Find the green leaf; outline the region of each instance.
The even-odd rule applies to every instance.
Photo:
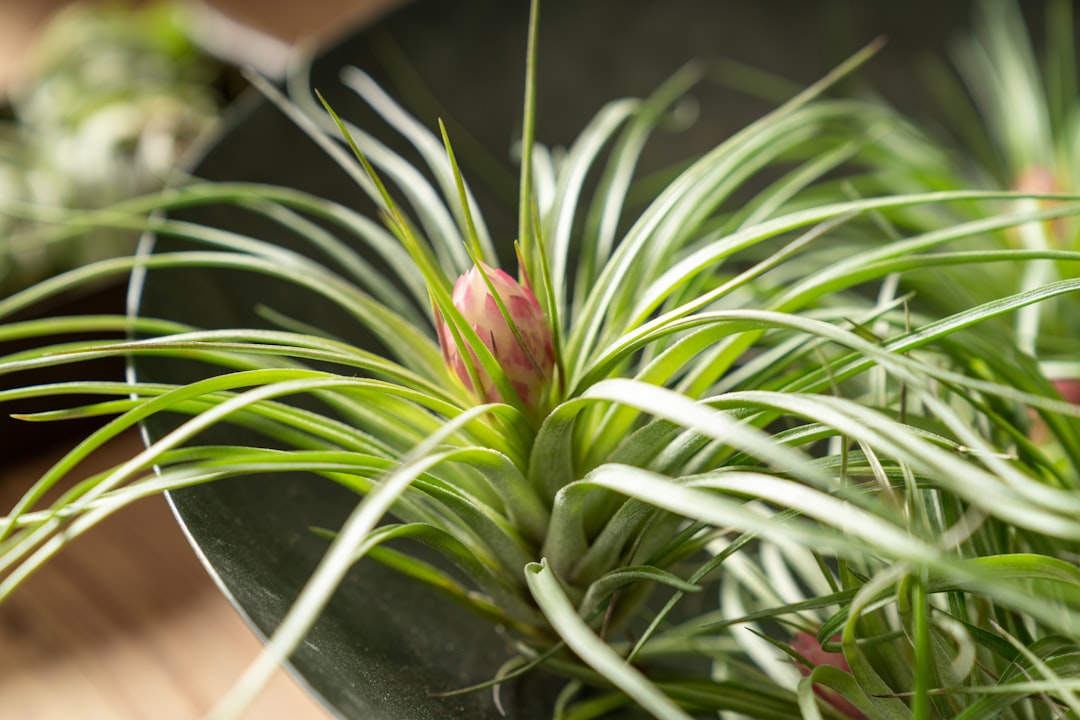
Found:
[[[591,630],[574,609],[545,560],[526,566],[526,578],[530,591],[542,611],[571,650],[654,716],[662,720],[689,720],[690,716],[680,708],[638,670],[629,664]]]

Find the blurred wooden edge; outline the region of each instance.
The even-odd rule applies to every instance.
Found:
[[[194,12],[196,40],[204,45],[209,52],[221,55],[223,60],[241,65],[251,65],[268,74],[278,74],[285,65],[294,46],[315,47],[331,41],[347,31],[376,18],[405,0],[307,0],[301,3],[290,0],[188,0]],[[0,0],[0,102],[26,80],[31,71],[34,45],[52,15],[75,0]],[[134,5],[147,0],[127,0]],[[104,0],[81,0],[85,2],[100,2]]]
[[[266,1],[254,0],[192,0],[196,7],[203,6],[232,19],[242,25],[277,39],[289,45],[326,43],[335,39],[343,33],[374,20],[393,7],[402,4],[404,0],[310,0],[300,3],[289,0]]]
[[[69,0],[3,0],[0,4],[0,102],[15,88],[30,70],[30,61],[35,43],[46,23],[54,13],[69,2]]]
[[[23,584],[0,608],[0,717],[24,720],[136,720],[194,720],[201,717],[220,699],[260,650],[261,643],[219,591],[188,544],[163,498],[153,497],[126,508],[76,540]],[[330,716],[282,669],[246,716],[261,720],[321,720]],[[0,503],[6,513],[25,488],[59,457],[60,449],[0,469]],[[118,464],[142,447],[137,435],[129,432],[89,460],[83,474]]]

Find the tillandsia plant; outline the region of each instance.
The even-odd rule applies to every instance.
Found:
[[[865,61],[872,48],[676,172],[639,207],[631,192],[644,146],[700,75],[691,64],[647,98],[607,103],[564,153],[535,141],[537,5],[530,20],[515,252],[492,238],[444,130],[435,133],[410,116],[360,69],[346,69],[343,80],[419,151],[432,181],[324,103],[255,82],[347,171],[377,207],[383,225],[345,206],[289,188],[197,181],[99,213],[74,215],[56,233],[119,223],[208,245],[87,266],[0,301],[4,317],[70,285],[112,273],[178,267],[227,267],[295,283],[343,308],[377,343],[377,352],[270,310],[276,328],[203,329],[143,316],[79,320],[145,338],[46,345],[74,321],[61,318],[5,324],[0,338],[43,337],[42,347],[0,360],[3,374],[110,354],[199,360],[205,371],[189,384],[88,382],[3,389],[0,401],[90,393],[102,401],[28,417],[30,421],[101,415],[108,421],[55,465],[3,519],[1,598],[85,529],[141,497],[235,477],[302,470],[352,488],[362,497],[339,528],[326,528],[327,553],[260,656],[215,715],[233,716],[301,642],[343,578],[362,556],[385,563],[503,628],[514,641],[499,674],[444,693],[488,691],[527,673],[546,672],[565,680],[552,704],[555,717],[891,718],[1052,718],[1080,712],[1080,573],[1075,564],[1080,536],[1080,408],[1061,400],[1004,318],[1080,290],[1080,280],[1063,279],[1010,291],[938,316],[899,291],[909,272],[931,265],[947,277],[955,268],[993,261],[1080,260],[1075,251],[979,249],[963,254],[929,250],[1077,212],[1068,195],[1048,207],[1027,207],[1006,190],[954,190],[856,197],[839,176],[878,155],[899,123],[879,105],[828,96],[830,84]],[[184,418],[128,461],[78,484],[50,504],[41,498],[96,448],[126,429],[165,413]],[[310,256],[264,240],[169,218],[175,208],[233,202],[310,243]],[[262,439],[243,445],[213,444],[204,432],[224,423],[239,425]],[[907,236],[894,218],[910,211],[940,220]],[[402,539],[428,545],[447,563],[402,550]],[[1045,436],[1030,436],[1032,409],[1045,418]]]

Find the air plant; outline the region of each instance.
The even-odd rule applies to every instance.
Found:
[[[420,151],[431,181],[323,102],[258,85],[356,180],[384,224],[339,204],[287,188],[192,181],[165,193],[121,203],[102,213],[56,218],[59,234],[110,223],[184,237],[206,246],[90,265],[0,301],[0,318],[91,277],[168,267],[229,267],[297,283],[338,305],[379,342],[377,352],[275,314],[273,328],[196,329],[162,317],[96,317],[95,327],[131,333],[135,339],[49,345],[69,320],[24,321],[0,326],[0,338],[39,337],[41,347],[0,360],[3,374],[105,355],[196,359],[204,369],[192,382],[81,382],[0,390],[3,402],[84,392],[100,402],[25,417],[30,421],[99,416],[109,420],[53,467],[2,521],[0,599],[80,533],[138,498],[237,476],[302,470],[354,489],[360,499],[341,527],[325,529],[327,553],[256,662],[216,710],[216,717],[232,717],[300,643],[346,573],[362,556],[385,562],[506,629],[515,643],[500,674],[445,692],[487,692],[528,672],[546,672],[566,680],[554,704],[560,718],[737,716],[761,718],[1049,718],[1079,712],[1080,571],[1074,565],[1080,532],[1080,408],[1062,401],[1006,319],[1080,290],[1080,279],[1016,287],[938,315],[902,290],[909,274],[930,266],[942,275],[988,262],[1080,261],[1074,250],[983,248],[985,233],[1067,218],[1077,210],[1066,195],[1053,205],[1030,207],[1005,190],[950,189],[859,196],[859,172],[902,130],[891,110],[827,94],[831,84],[866,60],[873,47],[681,169],[639,208],[629,201],[642,149],[678,99],[693,90],[699,69],[690,65],[648,97],[609,102],[562,154],[534,139],[537,3],[532,3],[515,245],[491,237],[445,130],[428,130],[358,69],[346,69],[343,80]],[[80,483],[48,505],[40,499],[86,456],[122,431],[166,412],[183,418],[129,461]],[[169,218],[175,208],[233,203],[272,219],[334,261],[323,262],[264,240]],[[214,445],[203,432],[227,422],[265,438],[245,446]],[[396,548],[406,537],[435,549],[445,566]],[[1045,418],[1047,439],[1036,443],[1029,435],[1031,408]],[[898,221],[909,214],[928,219],[916,231]],[[965,253],[938,251],[960,241],[974,247]]]

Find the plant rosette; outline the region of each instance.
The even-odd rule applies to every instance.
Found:
[[[835,177],[854,170],[901,121],[875,104],[829,97],[825,91],[872,54],[868,50],[708,152],[681,167],[642,205],[632,202],[635,171],[649,135],[694,86],[700,70],[689,65],[648,97],[607,104],[563,153],[535,141],[536,3],[529,31],[514,276],[505,269],[444,129],[429,131],[360,70],[346,69],[343,81],[419,151],[431,180],[310,95],[286,97],[256,78],[262,90],[345,170],[377,207],[382,225],[343,205],[288,187],[196,182],[69,220],[75,228],[121,223],[207,245],[87,266],[0,301],[0,317],[89,278],[166,267],[226,267],[295,283],[333,303],[382,346],[378,353],[267,310],[274,329],[199,329],[161,318],[97,317],[96,325],[147,339],[50,345],[43,339],[66,328],[65,318],[7,324],[0,337],[42,337],[42,347],[0,360],[3,374],[109,354],[198,360],[207,370],[192,382],[75,383],[3,389],[2,401],[81,392],[105,396],[100,402],[26,419],[106,416],[109,421],[61,460],[4,518],[1,597],[88,527],[141,497],[233,477],[300,470],[329,478],[361,496],[340,527],[326,530],[327,552],[254,664],[213,716],[234,717],[301,642],[346,574],[364,556],[388,564],[487,619],[514,641],[499,674],[445,693],[490,691],[527,673],[547,672],[566,681],[554,702],[556,717],[649,716],[670,719],[730,713],[755,718],[1054,717],[1062,707],[1075,711],[1080,574],[1073,562],[1080,533],[1080,410],[1050,393],[1051,383],[1008,332],[989,342],[978,331],[1037,304],[1072,295],[1080,280],[1059,279],[939,314],[904,289],[908,271],[1014,259],[1008,249],[986,248],[964,257],[936,249],[1074,210],[1064,203],[1049,210],[992,202],[1016,197],[1004,191],[957,190],[857,197]],[[167,412],[184,419],[128,461],[82,482],[49,505],[41,497],[88,454],[121,431]],[[171,209],[234,203],[273,221],[312,246],[309,255],[254,237],[169,218]],[[896,239],[887,218],[920,208],[943,223]],[[241,446],[206,443],[204,432],[224,423],[236,424],[266,440]],[[1028,407],[1044,416],[1054,452],[1028,439]],[[961,219],[932,210],[957,206],[995,209],[993,214]],[[427,545],[445,564],[397,549],[402,538]]]

